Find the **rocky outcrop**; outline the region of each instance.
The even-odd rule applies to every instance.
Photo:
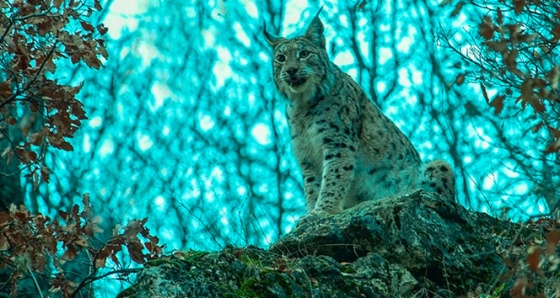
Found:
[[[219,252],[185,252],[150,264],[140,272],[135,285],[121,293],[120,297],[403,297],[457,297],[461,295],[479,295],[483,293],[497,297],[510,293],[517,284],[512,274],[508,275],[509,280],[498,281],[497,277],[511,271],[511,265],[507,267],[499,248],[510,247],[520,225],[496,219],[481,213],[470,212],[456,203],[443,200],[435,194],[419,191],[407,196],[364,203],[342,213],[303,222],[299,227],[282,238],[266,251],[255,247],[239,248],[229,247]]]

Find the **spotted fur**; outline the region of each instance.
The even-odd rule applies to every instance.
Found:
[[[364,201],[405,194],[420,188],[437,192],[453,199],[454,176],[448,163],[437,161],[423,165],[416,150],[410,141],[368,98],[355,81],[330,61],[326,51],[323,25],[319,18],[315,17],[304,35],[290,39],[275,36],[264,30],[265,39],[273,47],[273,75],[276,88],[282,96],[289,100],[287,111],[293,148],[302,171],[308,213],[335,213]]]
[[[455,181],[454,174],[452,170],[450,165],[446,162],[441,160],[436,160],[429,163],[423,165],[421,169],[420,180],[420,188],[428,191],[435,192],[445,197],[454,199],[455,195],[455,187],[454,189]]]

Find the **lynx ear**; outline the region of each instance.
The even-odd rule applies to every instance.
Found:
[[[277,36],[267,32],[266,29],[266,25],[265,23],[263,30],[263,32],[265,39],[270,46],[274,47],[281,41],[285,39]]]
[[[324,28],[323,24],[319,18],[318,16],[315,16],[308,28],[304,36],[306,38],[312,42],[317,46],[323,49],[326,49],[326,43],[324,35]]]

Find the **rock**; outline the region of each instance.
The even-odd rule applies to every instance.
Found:
[[[137,276],[136,283],[118,297],[362,297],[455,297],[474,293],[489,292],[496,286],[492,283],[506,268],[495,247],[497,232],[512,231],[514,224],[496,219],[484,214],[470,212],[456,203],[442,200],[438,195],[421,191],[406,196],[364,203],[341,213],[304,222],[296,229],[283,237],[267,250],[254,247],[241,248],[227,247],[222,252],[186,252],[148,264]]]
[[[455,203],[442,200],[436,194],[420,191],[408,196],[364,203],[342,213],[303,224],[273,245],[270,250],[287,256],[322,255],[330,256],[339,262],[349,262],[358,277],[369,279],[373,285],[375,279],[387,285],[388,291],[375,293],[386,297],[411,296],[422,288],[434,292],[443,289],[459,295],[464,294],[474,289],[480,284],[488,281],[488,276],[498,276],[504,269],[503,261],[480,227],[480,220],[497,225],[499,220],[483,215],[472,216],[467,210]]]

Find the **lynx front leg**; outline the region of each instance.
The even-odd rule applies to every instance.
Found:
[[[314,170],[310,163],[304,163],[300,166],[302,166],[302,170],[304,186],[305,195],[306,203],[306,213],[309,214],[315,209],[317,200],[318,200],[321,184],[320,174],[319,176]]]
[[[304,185],[306,204],[306,214],[300,218],[296,226],[298,227],[303,225],[316,219],[315,214],[315,210],[320,192],[321,182],[321,177],[310,163],[304,162],[301,163]]]
[[[339,143],[331,149],[324,150],[324,157],[322,173],[322,181],[320,193],[314,213],[326,213],[330,214],[340,212],[341,210],[341,203],[347,198],[354,179],[355,157],[353,147],[347,143]]]

